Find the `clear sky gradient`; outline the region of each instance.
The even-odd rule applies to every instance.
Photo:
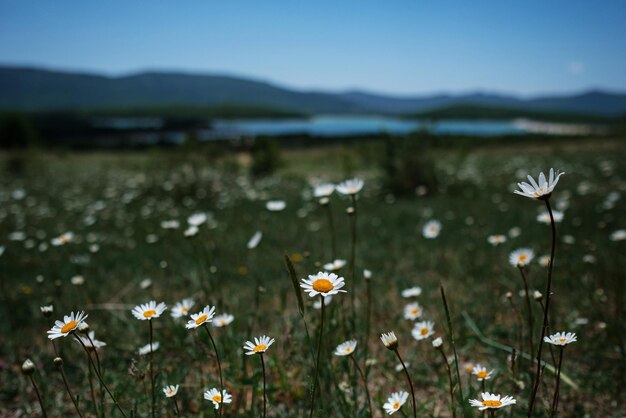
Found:
[[[34,65],[57,69],[84,70],[112,75],[126,74],[150,69],[243,75],[301,89],[345,90],[355,88],[402,95],[453,92],[485,91],[531,95],[542,93],[569,93],[594,88],[625,92],[626,88],[626,0],[499,0],[495,1],[467,0],[318,0],[314,1],[282,0],[202,0],[104,1],[76,0],[48,1],[0,0],[0,65]]]

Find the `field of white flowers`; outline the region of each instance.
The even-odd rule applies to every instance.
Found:
[[[626,376],[624,285],[626,230],[626,147],[621,139],[592,139],[526,145],[522,142],[434,151],[436,188],[418,187],[412,197],[398,197],[385,190],[381,172],[354,144],[283,153],[285,164],[277,173],[261,178],[249,175],[247,155],[209,157],[189,152],[0,154],[0,272],[1,284],[0,417],[381,417],[390,414],[408,417],[623,417],[623,392]]]

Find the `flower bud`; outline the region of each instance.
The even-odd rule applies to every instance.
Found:
[[[21,370],[23,374],[29,376],[33,374],[35,370],[35,365],[30,359],[26,359],[22,365]]]
[[[441,337],[436,337],[432,342],[432,346],[435,348],[440,348],[442,345],[443,341]]]
[[[60,370],[63,366],[63,361],[61,357],[57,357],[53,359],[53,361],[54,365]]]
[[[543,297],[542,293],[536,290],[533,293],[533,299],[536,301],[541,301]]]

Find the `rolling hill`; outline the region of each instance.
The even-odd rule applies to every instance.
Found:
[[[454,106],[481,106],[525,109],[529,111],[566,112],[604,116],[615,116],[626,114],[626,94],[597,91],[591,91],[574,95],[537,97],[528,99],[511,96],[482,93],[451,95],[410,96],[400,97],[358,91],[338,92],[300,91],[283,87],[267,82],[221,75],[194,74],[165,72],[149,72],[117,77],[108,77],[103,75],[46,70],[34,68],[0,66],[0,110],[43,111],[68,109],[77,110],[108,108],[162,107],[167,106],[202,107],[238,105],[279,109],[308,114],[331,113],[359,113],[412,114]]]

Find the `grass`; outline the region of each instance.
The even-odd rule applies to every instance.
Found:
[[[382,405],[392,391],[408,390],[403,374],[378,339],[379,333],[394,330],[416,389],[418,416],[450,416],[448,377],[441,355],[427,341],[415,341],[411,336],[412,322],[403,319],[402,289],[419,285],[424,291],[417,299],[424,308],[423,319],[435,321],[435,337],[442,336],[449,361],[452,355],[439,285],[444,284],[460,363],[480,363],[497,372],[487,383],[487,390],[514,396],[518,404],[509,409],[514,417],[525,416],[531,381],[531,362],[521,359],[512,373],[506,347],[517,347],[517,319],[504,295],[512,291],[514,305],[523,310],[519,272],[507,263],[510,251],[527,246],[542,256],[550,251],[550,229],[535,220],[544,205],[512,194],[514,183],[524,176],[554,167],[566,172],[552,199],[555,206],[568,204],[563,222],[557,225],[558,239],[550,329],[576,332],[579,341],[566,349],[562,373],[576,386],[561,384],[561,416],[620,417],[625,413],[621,391],[625,380],[624,309],[624,242],[609,241],[610,232],[624,228],[624,196],[608,205],[607,195],[626,190],[626,148],[622,139],[594,138],[585,140],[525,143],[523,139],[494,144],[433,149],[438,186],[428,197],[397,198],[382,189],[383,177],[370,148],[353,144],[283,152],[284,166],[276,175],[256,179],[249,176],[247,154],[209,158],[200,153],[172,152],[2,155],[0,161],[13,170],[0,178],[0,270],[2,289],[0,415],[39,416],[37,398],[28,379],[20,375],[20,364],[30,357],[38,367],[34,375],[50,416],[74,416],[74,407],[63,391],[62,381],[52,362],[53,352],[45,331],[50,328],[38,307],[54,303],[54,320],[74,310],[87,310],[89,326],[106,345],[100,352],[104,377],[125,410],[147,417],[150,410],[148,359],[135,353],[148,342],[148,327],[129,313],[133,306],[154,299],[169,305],[189,296],[195,299],[194,312],[209,304],[236,317],[229,327],[211,329],[220,354],[225,384],[234,402],[225,406],[224,416],[253,417],[261,415],[263,377],[259,361],[243,356],[243,342],[263,334],[277,339],[264,356],[267,378],[268,417],[308,416],[319,316],[306,294],[302,317],[283,255],[290,256],[298,279],[317,272],[331,259],[327,215],[311,195],[312,179],[337,182],[356,174],[366,181],[359,196],[356,271],[372,270],[372,327],[366,372],[375,416],[382,416]],[[154,354],[157,408],[163,415],[174,416],[173,404],[159,389],[170,384],[181,384],[177,400],[183,416],[211,417],[215,413],[211,402],[202,399],[203,390],[220,386],[215,357],[205,332],[191,332],[167,313],[154,320],[154,339],[162,344]],[[350,333],[350,294],[337,295],[327,307],[319,377],[321,396],[316,416],[368,417],[363,387],[351,363],[331,355],[336,344],[357,338],[356,360],[364,365],[365,286],[360,272],[354,289],[347,270],[341,272],[357,302],[357,332]],[[92,414],[86,357],[79,345],[67,338],[57,341],[69,381],[86,416]],[[350,223],[345,211],[351,200],[332,195],[339,258],[350,259]],[[548,369],[541,385],[535,416],[547,416],[556,379]],[[211,214],[197,236],[185,239],[186,218],[197,211]],[[527,274],[531,289],[545,290],[546,269],[533,262]],[[420,228],[430,219],[439,219],[444,227],[436,240],[423,239]],[[476,398],[480,385],[461,367],[464,400]],[[495,248],[485,241],[490,234],[507,234],[517,226],[522,234]],[[63,247],[49,246],[51,238],[72,230],[77,239]],[[265,200],[284,199],[288,207],[280,213],[265,210]],[[103,395],[105,416],[121,416],[96,383],[97,396]],[[258,230],[264,232],[260,245],[252,250],[246,249],[247,240]],[[458,416],[476,416],[478,412],[458,403]],[[179,229],[162,229],[161,221],[180,220]],[[72,286],[70,278],[82,274],[85,284]],[[16,242],[8,237],[18,230],[27,238]],[[595,256],[594,264],[583,262],[585,254]],[[542,317],[539,304],[534,305],[536,319]],[[151,285],[145,288],[140,285],[148,277]],[[411,415],[409,401],[402,410]]]

